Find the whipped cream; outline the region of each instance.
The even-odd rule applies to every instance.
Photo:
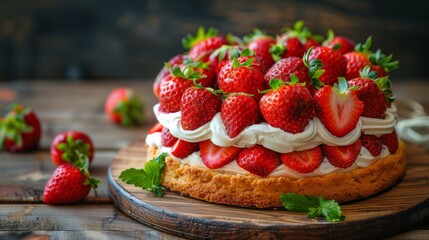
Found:
[[[252,125],[244,129],[240,134],[233,138],[228,137],[219,112],[216,114],[211,121],[195,130],[184,130],[181,125],[181,112],[169,113],[163,113],[159,111],[159,104],[156,104],[153,109],[157,119],[163,126],[168,128],[173,136],[189,142],[199,142],[210,139],[215,144],[222,147],[233,146],[241,148],[247,148],[258,144],[277,152],[282,153],[286,153],[294,151],[300,151],[313,148],[321,144],[340,146],[346,146],[352,144],[360,138],[362,132],[368,135],[375,135],[379,136],[391,133],[396,123],[395,114],[396,110],[393,108],[389,108],[384,119],[380,119],[361,117],[353,130],[343,137],[337,137],[331,134],[324,126],[316,116],[310,120],[302,133],[293,134],[271,126],[265,122]]]
[[[317,169],[310,173],[304,173],[306,174],[299,173],[283,164],[281,164],[267,177],[278,177],[282,176],[294,179],[309,177],[320,176],[334,172],[345,172],[353,170],[359,167],[363,168],[368,166],[379,159],[389,155],[389,150],[384,144],[381,153],[379,157],[373,157],[369,151],[363,146],[354,164],[350,167],[346,169],[338,168],[330,164],[328,160],[324,158],[321,165]],[[158,132],[147,135],[146,140],[146,144],[150,147],[157,147],[162,152],[166,152],[175,160],[188,165],[208,169],[203,163],[200,157],[200,152],[198,151],[191,154],[183,159],[177,158],[170,154],[171,148],[162,146],[161,141],[161,133]],[[212,171],[225,172],[243,175],[250,175],[250,173],[240,167],[235,160],[230,163],[220,168],[215,169],[211,169]]]

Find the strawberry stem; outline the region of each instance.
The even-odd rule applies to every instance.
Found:
[[[24,119],[27,114],[31,111],[29,108],[24,108],[19,104],[15,103],[10,106],[13,110],[8,113],[4,119],[0,119],[0,149],[2,149],[4,141],[8,139],[12,140],[16,145],[16,146],[21,147],[23,143],[23,140],[21,134],[25,133],[29,133],[33,131],[33,128],[27,124]]]

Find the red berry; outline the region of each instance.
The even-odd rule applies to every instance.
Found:
[[[395,130],[392,133],[383,135],[381,136],[382,142],[382,143],[388,147],[390,154],[394,154],[398,150],[399,144],[398,138],[396,133]]]
[[[50,152],[52,161],[58,166],[68,162],[73,164],[81,158],[80,153],[87,157],[91,164],[94,156],[94,146],[92,141],[90,137],[86,133],[78,131],[68,131],[59,134],[55,137],[51,144]]]
[[[163,66],[160,71],[157,75],[153,84],[153,91],[155,95],[155,96],[159,98],[160,89],[160,85],[163,78],[169,73],[168,69],[164,66]],[[175,56],[168,61],[168,64],[172,66],[182,64],[184,59],[184,55],[183,54],[179,54]]]
[[[322,149],[325,156],[330,163],[334,166],[340,168],[347,168],[352,166],[360,152],[361,148],[361,144],[360,140],[357,140],[356,142],[350,145],[346,146],[334,146],[322,145]]]
[[[227,164],[233,161],[237,156],[240,153],[241,149],[233,146],[227,147],[221,147],[214,144],[209,140],[206,140],[199,143],[200,152],[200,156],[204,165],[211,169],[216,169],[222,167]]]
[[[330,48],[322,46],[318,46],[313,49],[310,54],[310,60],[317,59],[321,60],[323,67],[320,69],[324,69],[326,71],[318,78],[324,83],[331,86],[338,82],[338,77],[344,77],[346,72],[346,67],[347,63],[346,60],[341,53]]]
[[[171,134],[168,128],[163,128],[161,132],[161,142],[162,146],[167,147],[171,147],[175,144],[178,139]]]
[[[359,86],[359,89],[356,90],[359,98],[362,101],[364,105],[362,116],[366,117],[375,118],[380,118],[380,119],[384,118],[387,107],[386,100],[385,96],[383,92],[378,86],[374,80],[367,78],[354,78],[349,81],[350,86]]]
[[[256,60],[261,63],[263,73],[267,72],[270,67],[274,64],[274,60],[270,52],[270,47],[275,44],[275,40],[271,37],[267,36],[263,36],[255,39],[249,43],[248,48],[254,52],[255,54]]]
[[[107,116],[112,122],[120,124],[126,126],[132,126],[137,125],[142,123],[143,119],[143,104],[141,98],[136,94],[134,90],[129,88],[121,87],[113,90],[108,96],[105,103],[105,112]]]
[[[199,149],[199,144],[197,143],[191,143],[180,139],[172,146],[171,150],[171,154],[176,157],[181,159],[185,158],[194,152],[198,151]]]
[[[262,177],[266,177],[272,172],[279,166],[279,154],[275,152],[260,145],[256,145],[249,148],[243,149],[240,153],[237,158],[237,163],[240,167],[253,174]]]
[[[311,86],[310,77],[308,72],[308,68],[304,64],[302,58],[294,57],[288,57],[290,58],[285,58],[278,61],[268,70],[264,77],[265,84],[268,88],[270,79],[281,79],[285,82],[290,82],[290,75],[292,74],[296,75],[301,82],[305,82],[307,87]]]
[[[288,167],[294,170],[299,173],[309,173],[315,170],[321,165],[323,158],[322,150],[320,146],[314,148],[306,150],[300,151],[295,151],[288,153],[281,154],[280,157],[281,161]]]
[[[158,122],[150,128],[148,132],[148,134],[151,134],[157,132],[161,132],[164,127]]]
[[[335,36],[332,40],[331,42],[327,43],[327,47],[334,49],[342,54],[348,53],[349,52],[354,51],[355,43],[354,41],[346,37],[342,36]]]
[[[381,138],[378,137],[373,135],[368,135],[362,134],[360,138],[362,146],[366,148],[371,154],[372,156],[376,156],[375,157],[380,155],[382,150],[382,142]]]
[[[256,123],[260,120],[261,116],[258,103],[251,97],[247,95],[232,95],[224,99],[226,100],[222,103],[221,112],[221,118],[225,127],[228,136],[232,138],[236,137],[240,133],[247,127],[252,125]]]

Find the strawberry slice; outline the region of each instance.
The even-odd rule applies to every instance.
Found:
[[[219,168],[229,163],[235,159],[239,153],[240,153],[241,149],[233,146],[227,147],[221,147],[214,144],[209,140],[199,142],[200,155],[205,166],[211,169]]]
[[[266,148],[260,145],[255,145],[255,146],[245,149],[241,151],[237,158],[237,163],[240,167],[253,174],[262,177],[266,177],[272,172],[279,166],[279,154],[276,152]]]
[[[294,170],[299,173],[308,173],[313,171],[318,168],[321,164],[323,159],[323,155],[321,147],[317,145],[317,147],[311,149],[300,151],[296,151],[288,153],[281,154],[280,157],[281,161],[288,167]]]
[[[380,155],[382,150],[382,142],[381,138],[377,137],[373,135],[368,135],[362,134],[360,138],[362,146],[364,146],[371,154],[371,155],[375,157]]]
[[[398,139],[397,135],[395,131],[391,132],[393,133],[383,135],[381,138],[382,139],[382,143],[388,147],[390,154],[395,154],[398,149]]]
[[[179,139],[173,146],[171,149],[171,154],[176,157],[182,159],[188,156],[194,152],[199,150],[199,144],[197,143],[192,143]]]
[[[341,77],[339,84],[335,84],[333,87],[325,85],[324,87],[317,91],[314,97],[314,105],[316,113],[322,123],[330,133],[338,137],[343,137],[355,128],[363,109],[363,103],[360,101],[354,88],[349,88],[345,79]]]
[[[171,134],[168,128],[163,128],[161,132],[161,142],[162,146],[168,147],[172,147],[176,142],[178,139]]]
[[[351,166],[352,166],[360,152],[361,147],[361,143],[359,139],[356,142],[350,145],[346,146],[334,146],[322,145],[322,148],[323,152],[327,159],[333,166],[341,168],[347,168]]]
[[[163,126],[158,122],[150,128],[148,132],[148,134],[151,134],[157,132],[162,132],[163,128]]]

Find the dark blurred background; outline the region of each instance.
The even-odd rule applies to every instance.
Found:
[[[364,41],[369,35],[373,36],[373,50],[380,48],[386,53],[394,53],[394,59],[400,60],[400,68],[391,74],[391,78],[406,79],[428,79],[429,62],[426,56],[429,52],[429,13],[429,1],[373,1],[369,0],[287,1],[278,0],[274,1],[222,0],[217,1],[129,0],[89,0],[83,1],[49,0],[0,0],[0,81],[43,79],[78,79],[82,80],[101,79],[153,79],[164,62],[174,55],[184,51],[181,45],[181,38],[190,33],[195,33],[198,26],[208,27],[213,26],[223,33],[232,32],[239,36],[249,34],[255,26],[275,35],[285,26],[291,26],[297,20],[303,20],[314,33],[324,34],[331,27],[337,35],[346,35],[358,42]]]

